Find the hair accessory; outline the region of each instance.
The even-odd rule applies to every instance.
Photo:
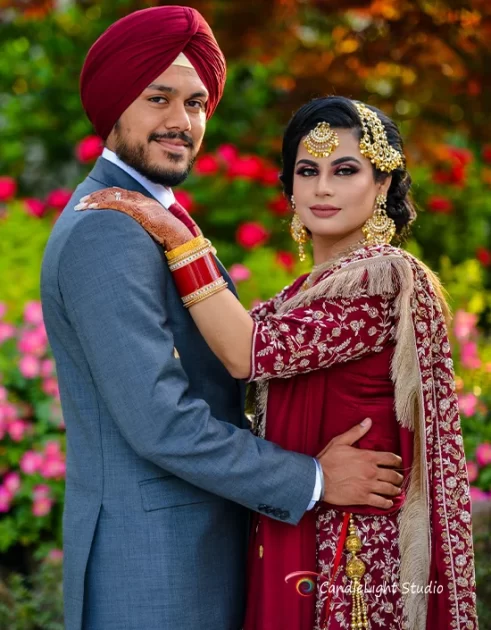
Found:
[[[389,144],[385,129],[378,115],[364,104],[359,102],[354,103],[359,115],[362,127],[362,136],[359,145],[361,154],[372,162],[374,166],[381,171],[388,173],[404,165],[404,158],[402,154]]]
[[[299,255],[300,262],[304,262],[306,257],[305,252],[304,244],[309,241],[309,235],[305,227],[297,213],[294,213],[291,223],[290,228],[290,232],[293,239],[298,245]]]
[[[396,225],[392,218],[389,217],[386,211],[386,196],[380,193],[376,198],[375,209],[373,214],[362,227],[362,231],[365,237],[364,245],[374,245],[389,244],[396,233]]]
[[[315,157],[328,157],[339,144],[339,139],[337,134],[331,127],[329,123],[324,121],[318,123],[314,129],[312,129],[303,141],[303,143],[308,152]]]

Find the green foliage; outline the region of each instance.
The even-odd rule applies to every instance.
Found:
[[[11,630],[63,630],[62,575],[62,561],[56,561],[44,560],[28,579],[14,573],[10,575],[6,582],[0,582],[0,628]]]

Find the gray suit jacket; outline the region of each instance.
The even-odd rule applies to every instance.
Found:
[[[81,185],[55,225],[44,256],[41,285],[43,310],[50,343],[56,360],[67,435],[67,470],[64,521],[64,587],[66,630],[236,630],[241,627],[244,609],[248,508],[294,524],[301,518],[312,496],[315,479],[315,462],[308,456],[287,452],[250,434],[243,413],[243,385],[232,378],[209,349],[179,299],[161,247],[131,218],[116,211],[75,212],[73,206],[86,194],[112,185],[150,194],[116,165],[101,158]]]

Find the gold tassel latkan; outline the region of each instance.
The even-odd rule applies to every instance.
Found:
[[[349,528],[349,534],[345,542],[345,547],[351,555],[347,562],[345,573],[351,581],[352,604],[351,621],[351,630],[368,630],[368,623],[367,608],[362,589],[361,579],[365,573],[366,569],[364,562],[356,555],[362,548],[361,538],[357,535],[357,531],[354,522],[353,515],[350,515]]]

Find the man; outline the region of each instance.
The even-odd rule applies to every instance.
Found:
[[[206,122],[221,98],[226,64],[209,27],[194,9],[166,6],[133,13],[111,26],[90,49],[81,77],[82,102],[96,130],[106,140],[106,149],[88,177],[79,187],[54,228],[42,264],[42,298],[46,325],[57,364],[67,435],[67,469],[64,532],[65,567],[64,588],[66,630],[238,630],[243,622],[247,508],[295,525],[318,498],[339,504],[369,503],[384,507],[392,503],[385,497],[397,494],[401,476],[381,466],[399,466],[397,456],[364,452],[349,446],[370,428],[359,426],[329,445],[320,460],[283,450],[250,434],[243,413],[243,386],[229,375],[204,342],[181,303],[165,263],[162,250],[135,221],[117,212],[76,213],[73,206],[86,194],[115,185],[154,197],[190,226],[193,220],[176,204],[170,187],[184,181],[202,141]]]

